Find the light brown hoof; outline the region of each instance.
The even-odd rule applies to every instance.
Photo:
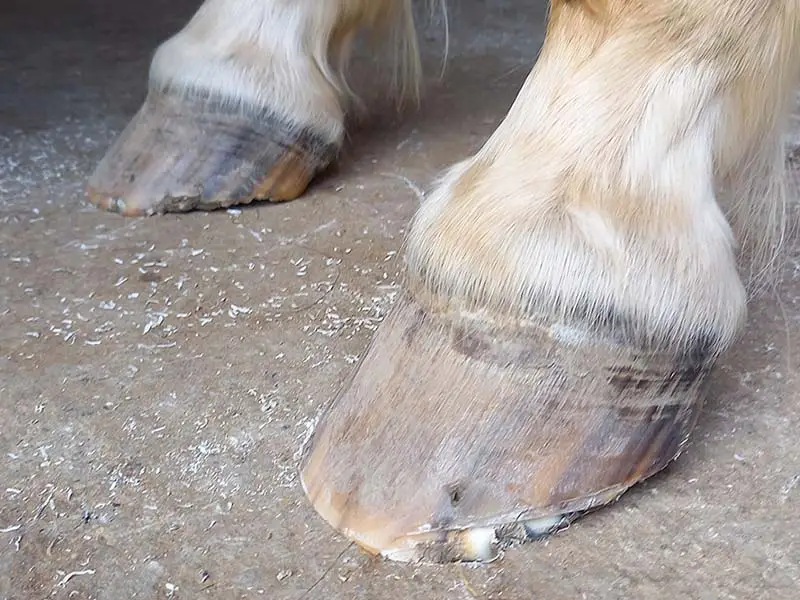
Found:
[[[528,534],[548,533],[581,513],[614,501],[629,487],[660,470],[680,453],[697,418],[709,365],[694,357],[639,352],[588,332],[562,326],[531,323],[489,323],[486,316],[434,314],[408,296],[401,300],[386,320],[352,380],[322,420],[304,457],[301,476],[304,488],[314,507],[332,526],[370,552],[394,559],[438,562],[491,559],[501,546]]]
[[[166,93],[151,92],[138,112],[109,150],[88,182],[88,198],[101,208],[132,216],[217,208],[248,203],[256,199],[279,201],[294,199],[303,193],[314,175],[327,166],[337,154],[338,143],[331,142],[312,132],[293,126],[267,111],[251,111],[221,100],[196,97],[180,97]]]

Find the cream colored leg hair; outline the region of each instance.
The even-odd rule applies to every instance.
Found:
[[[538,315],[568,322],[579,321],[594,327],[602,322],[637,345],[677,350],[701,344],[714,354],[729,346],[745,320],[746,294],[736,266],[737,242],[761,244],[770,256],[775,245],[766,230],[780,231],[783,197],[784,158],[780,138],[798,68],[798,0],[653,0],[643,3],[630,0],[553,1],[546,40],[540,58],[503,123],[475,156],[455,166],[416,215],[407,246],[412,284],[454,311],[486,310],[516,318]]]
[[[413,95],[417,94],[420,68],[410,0],[207,0],[184,28],[157,50],[151,65],[151,89],[168,88],[189,91],[198,88],[249,107],[267,107],[288,121],[321,134],[331,141],[340,140],[343,134],[343,111],[352,95],[343,76],[353,39],[359,29],[384,26],[391,29],[396,47],[402,94]]]

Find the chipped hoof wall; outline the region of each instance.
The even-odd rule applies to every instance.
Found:
[[[354,377],[321,421],[304,456],[301,477],[306,493],[320,516],[367,551],[393,560],[433,562],[491,560],[502,547],[514,541],[548,534],[581,514],[613,502],[630,487],[664,468],[680,453],[698,416],[709,365],[658,352],[646,352],[595,336],[545,324],[496,324],[480,318],[434,314],[413,298],[402,298],[383,324]]]
[[[425,534],[406,538],[406,547],[382,550],[379,554],[386,559],[399,562],[427,562],[434,563],[469,562],[486,563],[496,561],[505,549],[531,541],[538,541],[550,536],[567,527],[579,515],[556,515],[554,516],[513,523],[496,527],[477,527],[464,530],[447,532],[436,536]]]
[[[376,541],[356,531],[345,530],[341,532],[366,552],[395,562],[441,564],[460,562],[488,563],[497,560],[506,549],[530,542],[541,541],[567,528],[572,523],[589,511],[578,513],[561,514],[533,519],[510,521],[503,525],[473,527],[464,529],[434,531],[428,526],[421,528],[429,531],[410,533],[403,537],[398,545],[380,549],[372,545]],[[307,494],[305,483],[301,474],[301,483]],[[616,495],[610,502],[615,501],[620,495]]]
[[[199,209],[208,210],[260,200],[283,201],[296,198],[304,192],[313,177],[333,160],[338,150],[339,142],[330,142],[313,133],[289,124],[274,114],[263,110],[248,111],[247,107],[237,107],[218,99],[174,96],[151,92],[138,112],[106,154],[89,180],[87,194],[90,201],[101,208],[128,216],[142,216]]]

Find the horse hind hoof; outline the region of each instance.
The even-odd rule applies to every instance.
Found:
[[[266,110],[244,106],[231,100],[151,91],[141,108],[108,151],[89,180],[87,194],[90,201],[101,208],[130,216],[149,215],[198,209],[207,210],[252,202],[257,199],[281,201],[294,199],[303,193],[314,175],[326,167],[335,157],[339,144],[309,130],[296,126]]]
[[[585,512],[613,502],[630,487],[664,468],[682,451],[699,412],[710,363],[661,352],[643,352],[579,329],[539,323],[493,323],[482,317],[434,313],[410,297],[404,297],[383,324],[354,377],[323,418],[305,452],[300,478],[314,508],[329,524],[369,552],[400,561],[446,562],[492,560],[505,545],[555,532]]]

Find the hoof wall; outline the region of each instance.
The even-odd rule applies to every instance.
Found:
[[[276,201],[292,200],[302,194],[315,174],[327,166],[335,156],[339,144],[327,142],[313,133],[291,126],[271,113],[232,107],[229,103],[213,99],[183,98],[151,92],[139,111],[105,155],[89,180],[87,193],[90,201],[101,208],[128,216],[207,210],[252,202],[257,199]]]
[[[403,298],[383,324],[348,388],[339,396],[321,422],[304,457],[301,478],[310,501],[327,522],[368,551],[394,560],[436,562],[491,559],[505,544],[549,534],[585,512],[612,502],[631,486],[664,468],[683,448],[701,406],[706,366],[686,365],[671,355],[641,352],[585,333],[538,323],[501,325],[472,317],[435,314],[413,299]]]

